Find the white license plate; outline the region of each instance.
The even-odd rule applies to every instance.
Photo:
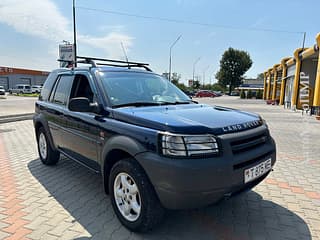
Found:
[[[253,167],[244,170],[244,182],[247,183],[254,180],[259,177],[261,176],[272,168],[271,162],[271,158]]]

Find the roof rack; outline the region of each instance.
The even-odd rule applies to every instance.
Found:
[[[93,64],[92,65],[93,67],[97,67],[99,65],[109,66],[120,67],[125,67],[129,69],[132,67],[140,67],[145,69],[148,71],[152,71],[148,66],[150,65],[146,63],[137,62],[133,62],[118,60],[109,59],[99,58],[87,57],[81,56],[77,56],[77,59],[83,59],[81,60],[76,62],[81,63]],[[101,61],[104,63],[97,63],[94,61]]]
[[[76,59],[82,59],[76,61],[77,63],[90,64],[93,66],[91,67],[97,67],[100,65],[104,66],[123,67],[130,69],[132,67],[139,67],[151,72],[152,71],[148,66],[150,65],[146,63],[137,62],[133,62],[118,60],[107,59],[101,58],[87,57],[81,56],[77,56]],[[69,65],[71,65],[75,62],[74,61],[59,59],[58,60],[58,61],[63,62],[68,62]],[[101,61],[104,63],[97,62],[95,61]]]

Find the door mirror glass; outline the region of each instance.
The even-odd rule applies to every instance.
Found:
[[[69,104],[69,109],[70,111],[81,112],[92,112],[92,107],[91,107],[89,99],[84,97],[76,97],[78,98],[74,98],[70,99]]]

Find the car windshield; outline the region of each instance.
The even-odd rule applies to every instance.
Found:
[[[156,74],[131,72],[133,73],[123,72],[100,72],[100,76],[104,87],[113,107],[134,106],[150,106],[155,105],[178,104],[184,104],[192,103],[192,100],[177,87],[166,79]]]

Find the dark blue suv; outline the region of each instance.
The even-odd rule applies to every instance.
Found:
[[[88,59],[83,60],[93,66],[54,70],[48,77],[43,87],[39,99],[36,103],[34,121],[40,159],[45,165],[53,165],[57,163],[61,153],[102,175],[105,191],[110,194],[112,205],[117,216],[124,225],[131,230],[140,232],[149,230],[160,222],[164,215],[164,209],[184,209],[205,206],[216,202],[221,199],[250,189],[260,182],[269,174],[276,160],[276,147],[265,122],[258,115],[222,107],[205,105],[196,103],[166,79],[154,73],[144,64],[128,63],[128,65],[113,66],[101,66]]]

